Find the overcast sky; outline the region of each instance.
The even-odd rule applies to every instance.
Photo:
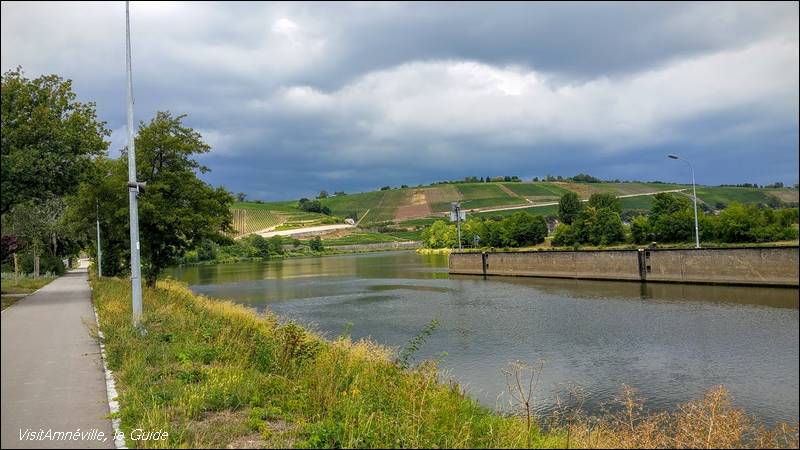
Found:
[[[679,153],[694,162],[699,184],[794,182],[798,181],[798,3],[692,3],[638,4],[624,3],[353,3],[131,3],[131,19],[136,121],[150,119],[158,109],[189,114],[185,122],[199,131],[214,149],[202,159],[212,170],[205,179],[254,198],[283,199],[311,195],[321,190],[350,192],[473,176],[517,175],[524,178],[549,174],[569,176],[580,172],[611,178],[689,182],[687,166],[665,158],[665,153]],[[112,155],[125,144],[124,3],[38,3],[2,2],[2,71],[21,65],[29,77],[55,73],[72,80],[80,99],[96,101],[99,114],[112,130]]]

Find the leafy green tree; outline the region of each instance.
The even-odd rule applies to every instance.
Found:
[[[576,219],[582,210],[583,206],[577,193],[573,192],[566,192],[561,198],[559,202],[558,215],[559,220],[563,223],[570,224]]]
[[[141,123],[136,141],[137,169],[139,180],[147,183],[147,188],[139,204],[142,254],[146,263],[143,267],[147,284],[153,287],[160,272],[188,250],[206,239],[214,238],[218,233],[229,230],[232,218],[230,207],[234,201],[232,195],[222,187],[214,188],[197,177],[197,173],[207,173],[210,169],[199,164],[193,157],[208,152],[212,148],[202,140],[201,134],[182,124],[185,115],[174,117],[168,112],[157,112],[155,117],[147,124]]]
[[[503,231],[502,232],[503,242],[505,246],[514,247],[519,247],[535,245],[543,242],[548,232],[547,224],[542,216],[538,215],[535,216],[525,212],[520,211],[505,219],[502,224]]]
[[[200,134],[183,124],[184,115],[174,117],[168,112],[159,112],[148,124],[141,122],[136,140],[137,179],[147,183],[145,191],[139,195],[139,221],[143,272],[148,286],[154,286],[157,278],[164,268],[178,261],[187,250],[200,246],[204,240],[218,238],[219,233],[230,230],[231,216],[230,208],[235,198],[224,188],[214,188],[198,178],[197,174],[209,171],[195,160],[196,155],[208,152],[210,148],[202,139]],[[129,253],[125,248],[129,245],[128,226],[129,214],[127,184],[127,156],[124,151],[120,159],[108,161],[98,160],[99,169],[94,180],[84,183],[76,200],[73,218],[84,218],[84,228],[91,230],[95,213],[95,204],[99,206],[104,238],[104,269],[107,257],[120,266],[108,274],[128,270]]]
[[[438,220],[429,227],[423,231],[422,235],[423,245],[429,248],[451,248],[457,245],[457,231],[455,225],[451,225],[442,220]]]
[[[651,208],[651,217],[656,219],[662,215],[674,213],[687,210],[692,208],[692,203],[690,199],[683,195],[671,193],[660,193],[653,196],[653,204]]]
[[[215,242],[209,239],[204,239],[200,245],[197,249],[197,259],[200,261],[212,261],[217,258],[219,249],[219,245]]]
[[[623,242],[625,238],[623,225],[618,213],[610,208],[603,208],[595,210],[592,222],[592,227],[590,233],[590,239],[592,244],[597,245],[611,245],[617,243]]]
[[[8,212],[15,206],[29,201],[41,202],[75,192],[78,185],[92,164],[92,158],[105,153],[109,143],[104,139],[111,134],[104,122],[97,120],[94,102],[83,103],[78,101],[70,80],[65,80],[56,75],[47,75],[31,80],[25,77],[21,67],[2,74],[2,98],[0,109],[2,152],[0,163],[0,182],[2,215]]]
[[[683,209],[667,214],[662,214],[655,216],[655,220],[651,219],[653,226],[653,231],[656,241],[673,243],[678,242],[689,242],[693,239],[694,233],[694,219],[693,212],[688,209]]]
[[[247,194],[243,192],[240,192],[236,194],[236,198],[237,202],[243,202],[246,200]]]
[[[275,235],[269,239],[269,250],[270,254],[281,255],[284,253],[283,244],[283,240],[281,236]]]
[[[572,225],[561,223],[555,229],[553,238],[552,243],[555,246],[563,247],[564,246],[571,246],[575,244],[575,238],[573,232]]]
[[[59,243],[65,240],[64,212],[65,208],[63,201],[58,198],[51,198],[45,201],[28,201],[22,204],[18,204],[14,209],[3,217],[3,230],[11,235],[23,238],[32,258],[46,254],[55,259],[59,259],[64,253],[64,247],[60,247]]]
[[[630,228],[631,232],[631,238],[634,243],[641,244],[652,242],[655,238],[652,227],[647,216],[639,215],[631,220]]]
[[[605,208],[609,208],[618,214],[622,214],[622,206],[620,200],[614,195],[610,193],[593,193],[588,200],[588,206],[592,207],[598,210]]]
[[[121,276],[128,272],[130,256],[128,218],[128,192],[125,187],[127,182],[127,161],[122,158],[114,159],[98,157],[88,176],[88,180],[80,184],[76,195],[68,197],[67,222],[73,224],[78,231],[78,237],[84,244],[95,243],[95,217],[99,218],[101,232],[102,256],[102,273],[106,276]],[[96,258],[96,245],[85,245],[85,249],[89,255]]]

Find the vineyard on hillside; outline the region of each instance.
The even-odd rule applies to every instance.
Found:
[[[232,226],[234,230],[233,237],[239,237],[251,233],[279,225],[283,222],[283,218],[279,215],[267,210],[241,209],[231,209],[233,217]]]

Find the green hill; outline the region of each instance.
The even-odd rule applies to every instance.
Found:
[[[458,201],[471,214],[502,216],[521,210],[537,214],[555,214],[558,206],[549,204],[555,202],[565,193],[571,191],[586,199],[592,194],[604,192],[623,197],[621,201],[624,209],[647,209],[651,206],[653,193],[665,191],[680,190],[685,195],[691,195],[691,185],[660,183],[579,183],[568,181],[551,182],[507,182],[438,184],[412,188],[392,189],[332,196],[318,200],[340,221],[347,216],[358,218],[362,227],[390,223],[404,227],[420,227],[446,215],[452,202]],[[711,208],[722,208],[734,202],[776,205],[781,203],[798,204],[798,190],[791,188],[765,188],[697,186],[698,198]],[[269,212],[247,222],[247,232],[260,225],[285,227],[309,226],[338,220],[321,214],[300,211],[295,200],[289,201],[235,203],[234,210],[249,211],[253,218],[257,210]]]

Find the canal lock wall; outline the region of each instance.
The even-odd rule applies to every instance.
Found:
[[[449,273],[468,275],[516,276],[654,282],[749,285],[798,287],[800,261],[798,257],[798,247],[749,247],[742,248],[672,249],[607,250],[589,251],[540,251],[465,253],[452,253],[449,258]]]

